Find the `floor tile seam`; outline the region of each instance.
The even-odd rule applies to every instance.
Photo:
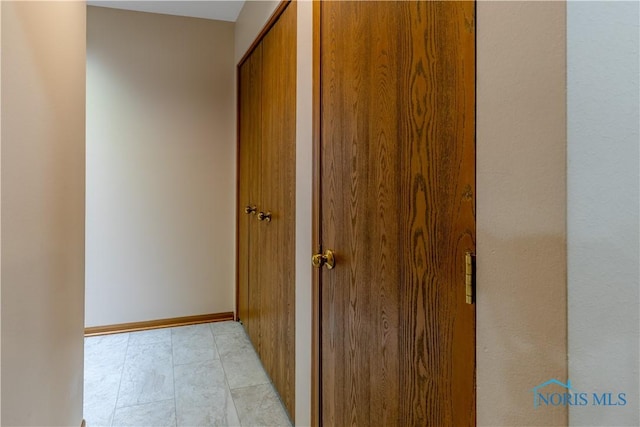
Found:
[[[172,347],[179,348],[177,349],[183,348],[191,350],[196,350],[207,349],[212,347],[212,343],[215,347],[215,342],[212,338],[211,342],[209,342],[203,343],[205,342],[191,341],[182,343],[178,342],[179,343],[173,343]],[[191,343],[194,345],[189,345]]]
[[[244,363],[259,362],[260,364],[260,368],[264,368],[259,357],[257,354],[235,354],[233,355],[220,355],[220,360],[231,361],[236,361]]]
[[[223,335],[226,336],[233,335],[238,336],[242,336],[243,338],[242,342],[237,342],[237,346],[242,348],[239,349],[245,350],[249,350],[253,353],[257,354],[255,347],[248,336],[242,332],[238,332],[240,333],[228,334]],[[217,339],[216,342],[217,344]]]
[[[125,353],[120,372],[120,380],[118,384],[118,390],[117,388],[116,398],[113,409],[111,413],[110,426],[113,427],[113,422],[115,418],[115,414],[118,407],[118,399],[119,401],[121,387],[124,374],[124,369],[126,362],[127,357],[129,350],[129,345],[131,336],[127,332],[127,341]]]
[[[288,412],[284,402],[281,395],[273,382],[271,380],[271,386],[276,397],[276,399],[280,406],[285,416],[289,422],[290,426],[295,426],[291,419],[289,412]]]
[[[214,332],[213,327],[213,326],[210,327],[211,331],[211,332],[214,337],[222,335],[225,335],[240,334],[245,332],[241,329],[237,330],[238,331],[220,332]],[[213,325],[214,323],[210,324]]]
[[[228,377],[227,369],[223,360],[223,358],[221,354],[219,354],[219,358],[224,374],[225,383],[231,395],[231,388],[229,384]],[[214,342],[216,346],[216,351],[217,349],[217,341],[214,333]],[[237,407],[234,400],[234,407],[236,407],[236,413],[237,411]]]
[[[245,353],[238,357],[237,351],[233,354],[224,356],[220,353],[220,359],[223,369],[225,373],[225,379],[228,385],[228,375],[225,360],[229,360],[233,359],[238,360],[245,363],[247,359],[258,362],[260,370],[265,373],[266,381],[257,383],[250,385],[239,387],[235,387],[233,388],[229,386],[230,391],[236,390],[247,387],[251,387],[259,385],[270,384],[273,386],[272,381],[264,368],[262,362],[253,345],[249,340],[249,349],[241,349],[244,350],[249,350],[249,354]],[[236,332],[233,334],[243,335],[248,338],[247,334],[243,330]],[[234,404],[235,406],[235,399]],[[217,346],[217,340],[216,343]]]
[[[209,338],[201,339],[194,339],[197,338],[203,338],[201,337],[189,337],[189,339],[185,339],[184,337],[180,337],[176,339],[174,338],[176,337],[172,337],[175,343],[182,345],[192,343],[202,343],[207,342]],[[210,337],[210,340],[212,341],[215,339],[212,337]]]
[[[249,336],[245,330],[240,330],[238,331],[233,333],[225,334],[223,335],[235,335],[240,336],[243,338],[243,342],[239,344],[242,345],[240,346],[246,345],[253,353],[257,355],[257,352],[255,347]]]
[[[230,336],[241,335],[238,333],[224,333],[226,334],[216,335],[216,338],[222,338]]]
[[[268,385],[272,386],[270,391],[275,395],[275,402],[270,402],[276,404],[276,407],[280,409],[289,423],[288,425],[291,426],[295,427],[295,425],[292,421],[281,397],[274,384],[272,382]],[[248,386],[250,387],[246,387],[244,388],[257,387],[255,386]],[[260,384],[263,385],[265,384]]]
[[[173,367],[174,373],[174,402],[176,413],[176,427],[178,424],[178,413],[177,396],[176,377],[175,368],[178,366],[185,366],[199,364],[203,364],[209,362],[219,361],[222,368],[225,379],[225,384],[228,390],[228,385],[226,379],[226,374],[223,366],[218,353],[214,335],[209,326],[209,332],[211,337],[215,355],[218,355],[217,359],[215,358],[204,360],[186,363],[180,364],[181,363],[176,364],[174,359]],[[174,337],[172,332],[171,336],[172,340],[172,355],[173,353],[173,347]],[[202,348],[207,348],[210,346],[202,346]],[[229,395],[231,396],[230,390]],[[235,401],[234,406],[235,408]],[[237,414],[237,408],[236,411]]]
[[[247,358],[256,359],[260,362],[259,358],[255,352],[255,350],[253,354],[249,355],[243,354],[239,356],[238,355],[236,350],[236,354],[230,355],[223,355],[219,353],[219,359],[222,365],[223,369],[225,373],[225,378],[229,377],[228,376],[227,371],[227,367],[225,367],[225,360],[230,361],[231,359],[240,360]],[[216,342],[216,349],[217,347],[217,340]],[[262,368],[262,364],[260,364],[261,369]]]
[[[275,388],[272,382],[268,379],[267,378],[267,382],[251,385],[244,385],[239,387],[231,388],[229,389],[232,391],[240,391],[246,389],[254,388],[255,387],[269,385],[273,387],[275,390]]]
[[[205,325],[189,325],[191,326],[171,328],[172,335],[177,335],[187,337],[200,335],[202,334],[206,334],[205,330],[207,330],[210,335],[213,336],[213,333],[210,327],[208,327]],[[180,331],[181,328],[195,328],[192,329]],[[199,328],[197,326],[205,326]]]
[[[229,398],[231,399],[240,427],[244,426],[243,425],[235,398],[233,396],[232,390],[229,383],[226,369],[222,360],[222,358],[219,354],[220,360],[220,364],[222,368],[224,376],[224,382],[226,386]],[[215,342],[215,333],[214,335],[214,342],[216,346],[216,352],[217,350],[217,342]]]
[[[213,323],[210,323],[209,327],[211,334],[213,338],[214,351],[220,361],[222,366],[222,358],[220,353],[218,347],[216,339],[216,335],[213,331],[212,327]],[[226,371],[225,373],[224,368],[223,366],[223,371],[225,374],[225,382],[226,380]]]
[[[275,392],[276,397],[275,402],[276,406],[281,410],[288,422],[288,427],[296,427],[291,421],[290,417],[285,408],[284,405],[279,397],[279,395],[273,386],[273,384],[269,384],[272,386],[270,391]],[[268,384],[259,384],[257,385],[240,387],[234,390],[248,389],[257,387],[262,386]],[[263,424],[257,425],[252,424],[245,427],[274,427],[270,425],[261,425]],[[263,409],[261,406],[258,410],[259,409]],[[285,425],[281,427],[286,427]]]
[[[211,358],[209,359],[201,360],[183,363],[175,363],[175,361],[173,365],[175,369],[175,367],[180,367],[190,365],[192,365],[214,361],[220,361],[220,359],[218,358]],[[174,380],[175,378],[175,371],[174,373]]]
[[[215,338],[217,336],[231,335],[240,334],[243,332],[241,331],[231,331],[229,332],[220,332],[218,333],[212,332]]]
[[[207,328],[209,332],[209,333],[214,340],[215,343],[215,335],[212,329],[212,323],[209,323],[208,327]]]
[[[154,404],[163,403],[172,401],[176,402],[174,398],[165,398],[167,399],[156,400],[142,403],[138,403],[130,405],[123,406],[121,407],[117,407],[116,410],[121,410],[129,408],[133,408],[143,406]]]
[[[173,383],[173,404],[176,412],[176,425],[178,422],[177,409],[176,376],[176,366],[183,366],[192,365],[218,361],[223,369],[224,381],[224,386],[230,398],[237,415],[239,416],[238,408],[236,399],[234,399],[232,391],[238,391],[268,385],[274,386],[268,375],[266,375],[265,381],[247,385],[231,388],[229,384],[229,362],[232,360],[241,363],[245,360],[250,361],[258,361],[261,369],[264,373],[264,367],[258,355],[252,345],[245,349],[234,349],[235,351],[223,357],[218,350],[218,337],[222,338],[231,335],[242,335],[247,336],[243,330],[231,331],[218,334],[214,333],[210,325],[209,330],[209,335],[213,338],[214,356],[205,360],[201,360],[187,363],[175,363],[174,351],[177,341],[183,341],[180,339],[176,339],[171,333],[169,344],[172,365]],[[115,411],[122,409],[151,404],[159,402],[167,402],[172,400],[169,398],[119,407],[116,406],[120,396],[125,364],[127,358],[136,347],[166,343],[167,341],[157,341],[149,343],[132,343],[129,334],[127,341],[124,359],[121,367],[115,408],[113,409],[111,422],[112,424],[115,415]],[[276,400],[282,404],[282,399],[276,392]],[[196,346],[199,348],[209,348],[210,345]],[[237,356],[241,353],[240,357]]]
[[[233,399],[233,392],[241,391],[246,389],[250,389],[262,386],[269,386],[271,392],[275,393],[276,402],[280,405],[283,412],[285,416],[289,421],[291,426],[294,426],[290,419],[289,415],[284,406],[284,402],[282,400],[280,395],[277,391],[276,387],[264,368],[261,363],[261,369],[265,372],[266,378],[266,382],[232,388],[230,387],[231,394]],[[235,405],[235,398],[234,403]]]
[[[268,378],[265,382],[256,382],[249,385],[244,385],[236,387],[230,388],[231,391],[236,391],[240,390],[244,388],[248,388],[258,386],[268,385],[272,384]]]
[[[136,343],[134,343],[129,345],[129,347],[137,348],[138,347],[161,346],[159,345],[171,345],[171,341],[158,341],[154,342]]]

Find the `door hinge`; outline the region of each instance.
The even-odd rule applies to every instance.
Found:
[[[474,304],[474,277],[475,257],[471,251],[467,251],[465,255],[465,295],[467,304]]]

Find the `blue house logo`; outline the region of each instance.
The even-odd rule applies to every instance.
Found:
[[[561,386],[567,390],[571,390],[571,383],[568,379],[566,384],[556,379],[551,379],[538,385],[532,389],[534,396],[534,408],[540,407],[541,400],[545,405],[549,405],[550,403],[554,406],[560,404],[560,402],[556,403],[552,401],[554,395],[560,395],[557,393],[550,395],[541,393],[541,389],[549,385],[554,384]]]
[[[533,404],[535,409],[541,406],[549,407],[568,406],[582,407],[587,406],[625,406],[627,403],[627,397],[625,392],[604,391],[588,393],[573,390],[570,379],[565,383],[555,379],[551,379],[538,385],[531,390],[534,395]],[[543,390],[545,387],[555,385],[551,390]]]

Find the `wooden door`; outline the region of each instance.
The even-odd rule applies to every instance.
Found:
[[[295,173],[296,115],[296,2],[288,5],[275,24],[262,40],[263,52],[263,90],[262,205],[271,215],[271,221],[261,224],[266,241],[262,267],[261,320],[261,332],[260,357],[292,419],[294,415],[295,354]]]
[[[241,63],[239,70],[239,104],[238,275],[238,318],[242,321],[266,371],[269,375],[292,419],[294,415],[295,398],[295,175],[296,87],[296,2],[280,5],[273,21],[247,57]],[[244,210],[248,206],[256,206],[256,213],[245,214]]]
[[[466,426],[475,424],[475,308],[465,302],[465,252],[475,250],[475,90],[474,3],[466,2],[399,1],[391,2],[330,1],[320,3],[320,240],[323,249],[333,249],[337,262],[334,270],[320,270],[320,415],[323,426]]]
[[[262,196],[262,168],[261,164],[262,120],[262,46],[258,45],[240,68],[239,77],[239,145],[238,149],[239,165],[238,175],[239,179],[238,190],[238,318],[241,319],[251,339],[257,347],[260,342],[260,316],[261,306],[254,301],[260,301],[261,260],[260,253],[264,246],[256,216]],[[249,213],[245,212],[247,206],[256,210]]]

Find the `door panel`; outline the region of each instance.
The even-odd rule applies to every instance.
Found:
[[[247,332],[254,343],[260,343],[260,306],[250,302],[260,300],[261,285],[260,262],[261,239],[255,214],[248,215],[244,213],[245,206],[256,206],[259,210],[261,199],[261,173],[262,110],[261,106],[262,98],[262,48],[259,44],[240,69],[240,91],[239,98],[240,114],[239,167],[238,246],[238,316],[245,326]]]
[[[474,3],[468,2],[323,2],[321,6],[321,239],[323,248],[335,250],[337,268],[321,271],[320,312],[321,415],[324,426],[362,425],[475,425],[475,307],[465,303],[464,252],[475,250],[475,120]]]
[[[272,222],[264,223],[262,228],[266,241],[263,266],[262,321],[262,331],[261,356],[263,363],[292,418],[294,409],[295,337],[295,292],[294,266],[295,262],[295,181],[296,67],[296,3],[292,1],[263,39],[263,153],[262,193],[263,207],[272,213]]]

